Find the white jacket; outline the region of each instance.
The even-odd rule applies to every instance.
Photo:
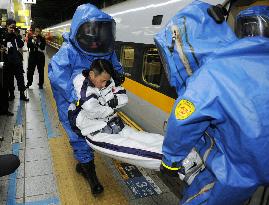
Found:
[[[124,88],[120,86],[116,87],[113,79],[110,79],[111,83],[106,87],[100,90],[97,88],[90,86],[87,87],[86,93],[86,97],[93,96],[84,102],[81,106],[82,110],[79,113],[76,119],[76,125],[84,136],[88,135],[91,133],[101,129],[105,127],[107,123],[111,118],[116,116],[114,109],[108,106],[107,102],[111,99],[116,95],[118,99],[118,106],[115,108],[120,108],[128,103],[128,98],[126,92]],[[79,100],[81,99],[81,89],[85,78],[81,73],[74,78],[73,82],[75,90]],[[74,108],[74,104],[69,106]]]

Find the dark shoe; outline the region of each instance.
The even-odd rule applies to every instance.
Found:
[[[82,174],[88,181],[90,185],[92,194],[95,196],[102,193],[104,190],[103,186],[100,183],[96,175],[95,167],[94,162],[94,160],[93,160],[88,163],[78,163],[76,166],[76,170],[77,172]]]
[[[15,94],[11,95],[8,97],[8,101],[13,101],[15,99],[15,95],[13,95]]]
[[[18,156],[11,154],[6,154],[4,155],[0,155],[0,166],[1,168],[0,177],[11,174],[12,173],[18,168],[20,164],[20,160],[19,160]]]
[[[30,101],[29,100],[25,95],[23,91],[20,91],[20,100],[22,100],[26,102]]]
[[[12,112],[8,111],[6,113],[7,116],[14,116],[14,114]]]
[[[25,87],[27,90],[32,84],[31,82],[31,85],[28,81]]]
[[[0,115],[13,116],[15,115],[13,113],[9,111],[4,111],[6,112],[0,112]]]

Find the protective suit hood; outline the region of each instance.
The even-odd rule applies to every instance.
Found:
[[[235,23],[235,32],[239,38],[250,37],[257,36],[261,36],[269,38],[269,6],[253,6],[243,11],[242,11],[237,15]]]
[[[67,32],[63,33],[62,35],[64,42],[69,42],[69,33]]]
[[[164,68],[171,86],[175,87],[178,94],[184,91],[186,82],[189,77],[204,64],[207,59],[207,57],[220,48],[237,39],[235,35],[226,22],[218,24],[208,15],[207,8],[211,5],[198,1],[194,1],[194,2],[176,14],[159,33],[156,34],[154,40],[160,54]]]
[[[79,50],[85,54],[89,55],[98,56],[102,56],[107,55],[104,53],[97,53],[99,54],[94,53],[90,53],[85,51],[79,46],[77,41],[76,39],[76,35],[80,26],[84,23],[92,21],[113,21],[112,17],[109,15],[103,12],[99,9],[93,5],[89,4],[83,4],[77,8],[74,15],[72,19],[71,27],[70,28],[69,39]],[[112,54],[110,53],[112,52],[108,53],[107,54]]]
[[[269,6],[253,6],[241,11],[237,16],[237,18],[239,18],[243,16],[264,16],[268,18],[269,14]]]

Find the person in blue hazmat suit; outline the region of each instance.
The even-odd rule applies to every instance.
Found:
[[[70,104],[78,99],[73,84],[73,78],[79,74],[83,70],[89,68],[94,59],[105,59],[110,60],[114,68],[119,74],[119,79],[123,79],[123,70],[119,62],[113,49],[115,38],[115,22],[112,17],[90,4],[84,4],[77,8],[73,17],[69,33],[64,34],[64,43],[57,53],[52,58],[48,69],[48,73],[54,96],[57,106],[59,118],[68,135],[70,143],[73,149],[74,155],[78,162],[76,166],[76,170],[82,173],[84,177],[88,180],[91,188],[92,194],[95,195],[103,192],[103,188],[96,175],[93,152],[86,142],[85,139],[80,137],[72,131],[68,119],[68,108]]]
[[[178,176],[186,182],[186,186],[181,203],[185,205],[222,205],[226,204],[233,205],[241,205],[252,196],[258,186],[268,185],[269,179],[269,117],[269,97],[268,93],[269,87],[269,7],[264,5],[249,6],[240,11],[235,19],[234,32],[226,22],[217,24],[214,19],[210,17],[207,11],[211,6],[199,1],[195,1],[175,15],[168,23],[155,37],[155,42],[160,54],[164,68],[167,74],[170,84],[176,88],[178,95],[168,121],[166,134],[163,145],[163,155],[161,167],[162,172],[174,176]],[[191,151],[196,151],[194,155],[190,156]]]

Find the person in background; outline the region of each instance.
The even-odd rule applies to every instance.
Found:
[[[25,86],[23,73],[24,73],[22,61],[23,61],[22,56],[22,55],[19,51],[19,49],[23,47],[24,43],[22,40],[21,36],[16,32],[16,21],[12,19],[8,19],[6,22],[7,32],[5,37],[5,41],[6,53],[5,63],[4,63],[8,71],[7,73],[9,93],[9,99],[10,101],[14,100],[15,97],[14,92],[15,89],[14,84],[14,76],[15,76],[17,83],[18,89],[20,93],[20,100],[26,101],[30,100],[26,97],[24,92],[26,88]]]
[[[5,37],[6,29],[4,28],[0,28],[0,94],[1,98],[0,103],[0,115],[2,115],[13,116],[14,114],[8,110],[9,108],[9,103],[8,99],[9,93],[8,95],[8,90],[7,73],[8,71],[4,65],[4,60],[6,49],[4,46],[5,42]]]
[[[31,27],[27,33],[25,37],[25,42],[28,43],[28,39],[33,35],[33,28]],[[29,48],[28,47],[28,49],[29,49]]]
[[[163,145],[163,154],[161,172],[179,177],[186,182],[186,187],[180,204],[189,205],[243,205],[253,194],[259,186],[268,186],[269,180],[269,97],[268,93],[269,87],[269,8],[268,1],[255,1],[255,6],[249,5],[244,1],[239,1],[231,5],[235,22],[233,31],[225,21],[221,22],[215,12],[221,7],[213,7],[205,2],[196,1],[179,12],[168,22],[167,26],[155,36],[155,41],[170,83],[177,90],[178,96],[168,121],[166,134]],[[197,154],[190,156],[191,150],[195,150]]]
[[[39,74],[39,81],[38,86],[39,84],[39,89],[43,89],[44,79],[44,74],[45,58],[44,49],[45,51],[46,42],[45,38],[41,35],[41,31],[42,31],[40,27],[35,27],[34,32],[34,33],[28,40],[27,46],[30,51],[29,52],[28,64],[27,75],[27,83],[26,87],[28,88],[32,85],[34,73],[36,66]]]
[[[119,73],[123,73],[123,69],[118,61],[114,50],[115,34],[115,22],[112,17],[90,4],[85,4],[78,7],[73,17],[70,29],[70,33],[66,33],[63,35],[64,43],[57,53],[54,55],[49,64],[48,73],[52,89],[57,106],[60,121],[67,133],[74,152],[74,155],[78,162],[77,166],[82,168],[83,175],[89,182],[91,186],[91,191],[94,196],[103,192],[103,187],[97,178],[94,171],[95,170],[93,150],[88,145],[85,139],[80,137],[75,133],[73,132],[68,119],[68,108],[70,104],[77,101],[78,99],[73,83],[73,79],[84,70],[89,68],[92,62],[96,59],[106,59],[111,61],[114,69]]]

